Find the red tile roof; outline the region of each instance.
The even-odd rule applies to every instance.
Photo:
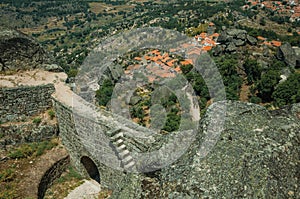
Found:
[[[212,46],[205,46],[204,45],[203,50],[208,51],[210,51],[212,48]]]
[[[151,60],[151,57],[147,55],[145,55],[145,59],[147,60]]]
[[[221,35],[219,33],[215,33],[211,36],[215,37],[219,37]]]
[[[156,50],[151,51],[150,54],[160,55],[160,51],[156,49]]]
[[[275,40],[271,41],[271,44],[276,47],[280,47],[282,43],[279,41],[273,41]]]
[[[140,57],[135,57],[134,60],[141,61],[142,61],[142,58]]]
[[[266,41],[265,40],[267,39],[261,36],[257,36],[257,39],[260,40]]]
[[[181,71],[180,67],[176,67],[174,70],[179,73],[181,73]]]
[[[300,17],[300,13],[295,13],[290,17],[292,18],[296,18]]]
[[[177,60],[172,60],[168,62],[167,61],[167,65],[170,67],[173,67],[174,66],[174,62]]]
[[[169,53],[164,53],[163,58],[165,58],[169,57]]]
[[[272,46],[271,42],[265,41],[264,40],[263,44],[268,46]]]
[[[183,65],[186,65],[193,64],[192,60],[190,59],[186,59],[186,60],[179,62]]]

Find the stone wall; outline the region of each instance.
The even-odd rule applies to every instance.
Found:
[[[119,180],[118,179],[123,175],[106,166],[99,162],[94,156],[98,154],[93,154],[85,148],[80,137],[77,132],[72,111],[72,108],[68,107],[61,103],[56,100],[54,106],[58,121],[59,122],[60,136],[64,145],[67,149],[70,155],[72,164],[82,173],[84,174],[86,173],[84,168],[80,161],[83,156],[86,156],[92,159],[97,166],[100,174],[101,181],[101,185],[111,188],[115,186]],[[110,150],[108,147],[107,150]]]
[[[56,124],[39,124],[39,125],[31,123],[21,123],[23,124],[4,125],[0,126],[0,149],[4,149],[9,145],[13,145],[31,142],[36,142],[49,139],[57,135],[58,135],[58,125]]]
[[[69,164],[70,163],[70,159],[68,155],[63,157],[49,168],[45,173],[42,178],[38,187],[38,197],[36,198],[40,199],[44,198],[45,193],[47,189],[51,186],[55,179],[57,179],[65,170]]]
[[[38,114],[52,107],[52,101],[51,94],[55,91],[54,84],[46,84],[48,85],[31,86],[11,88],[0,88],[0,120],[2,124],[9,121],[21,121],[30,116]]]

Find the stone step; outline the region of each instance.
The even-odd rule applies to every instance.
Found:
[[[135,164],[135,162],[133,161],[129,162],[128,164],[124,165],[125,170],[126,169],[129,169],[133,167]]]
[[[119,130],[112,131],[108,131],[107,134],[111,137],[112,137],[121,132],[121,129],[117,129]]]
[[[121,139],[119,139],[114,142],[113,143],[114,145],[119,146],[122,144],[123,144],[124,141]]]
[[[122,150],[126,149],[126,145],[122,144],[121,146],[117,147],[118,152],[119,151],[123,151]]]
[[[130,155],[128,156],[124,159],[122,159],[123,164],[125,164],[125,165],[132,161],[133,161],[132,155],[131,157]]]
[[[121,132],[120,132],[115,135],[111,137],[111,140],[115,140],[121,137],[123,137],[123,133]]]
[[[120,158],[123,159],[131,154],[130,153],[128,150],[125,150],[120,153],[119,154]]]

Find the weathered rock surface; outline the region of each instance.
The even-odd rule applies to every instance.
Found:
[[[192,144],[188,152],[183,155],[177,162],[159,171],[148,174],[144,177],[140,176],[140,183],[124,184],[124,188],[139,186],[144,187],[140,198],[262,198],[266,196],[273,198],[300,198],[299,176],[300,114],[300,104],[296,104],[291,107],[275,111],[269,111],[262,107],[255,104],[227,101],[227,116],[223,131],[214,147],[207,156],[203,157],[199,150],[202,143],[207,134],[207,128],[210,118],[214,118],[210,110],[202,120],[197,141]],[[129,196],[125,189],[120,188],[123,193],[117,197]],[[214,104],[213,108],[218,110],[218,104]]]
[[[61,67],[56,64],[44,64],[43,67],[46,71],[53,72],[63,72],[64,71]]]
[[[257,39],[249,35],[247,35],[247,41],[250,43],[248,44],[255,45],[257,44]]]
[[[229,30],[225,30],[221,31],[220,35],[217,41],[218,42],[222,45],[225,45],[225,52],[231,53],[237,51],[238,47],[243,46],[245,46],[247,43],[251,45],[256,45],[257,43],[257,42],[256,38],[252,37],[253,36],[248,35],[247,31],[239,29],[227,29]],[[216,51],[215,54],[220,54],[220,49]]]
[[[0,71],[11,70],[22,70],[29,69],[42,68],[42,64],[47,63],[51,63],[52,61],[43,48],[36,42],[31,38],[20,32],[13,30],[8,29],[0,26]]]
[[[226,51],[231,52],[233,52],[237,50],[237,48],[235,44],[233,43],[229,43],[226,48]]]
[[[241,39],[245,40],[246,39],[247,31],[238,29],[231,29],[227,31],[227,34],[234,37],[235,38]]]
[[[277,58],[280,60],[284,61],[287,64],[292,67],[295,67],[296,65],[297,58],[295,50],[292,47],[289,43],[286,43],[284,44],[278,48],[277,54]]]

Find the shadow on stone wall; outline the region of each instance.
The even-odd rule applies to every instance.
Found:
[[[38,199],[43,199],[46,191],[52,184],[54,180],[58,178],[63,172],[69,164],[70,162],[70,158],[68,154],[67,156],[65,156],[61,159],[55,163],[54,162],[53,166],[48,169],[43,176],[39,184],[38,189]]]
[[[96,165],[93,161],[93,160],[86,156],[84,156],[81,158],[81,162],[86,170],[90,177],[99,183],[100,183],[100,175],[98,169]]]

